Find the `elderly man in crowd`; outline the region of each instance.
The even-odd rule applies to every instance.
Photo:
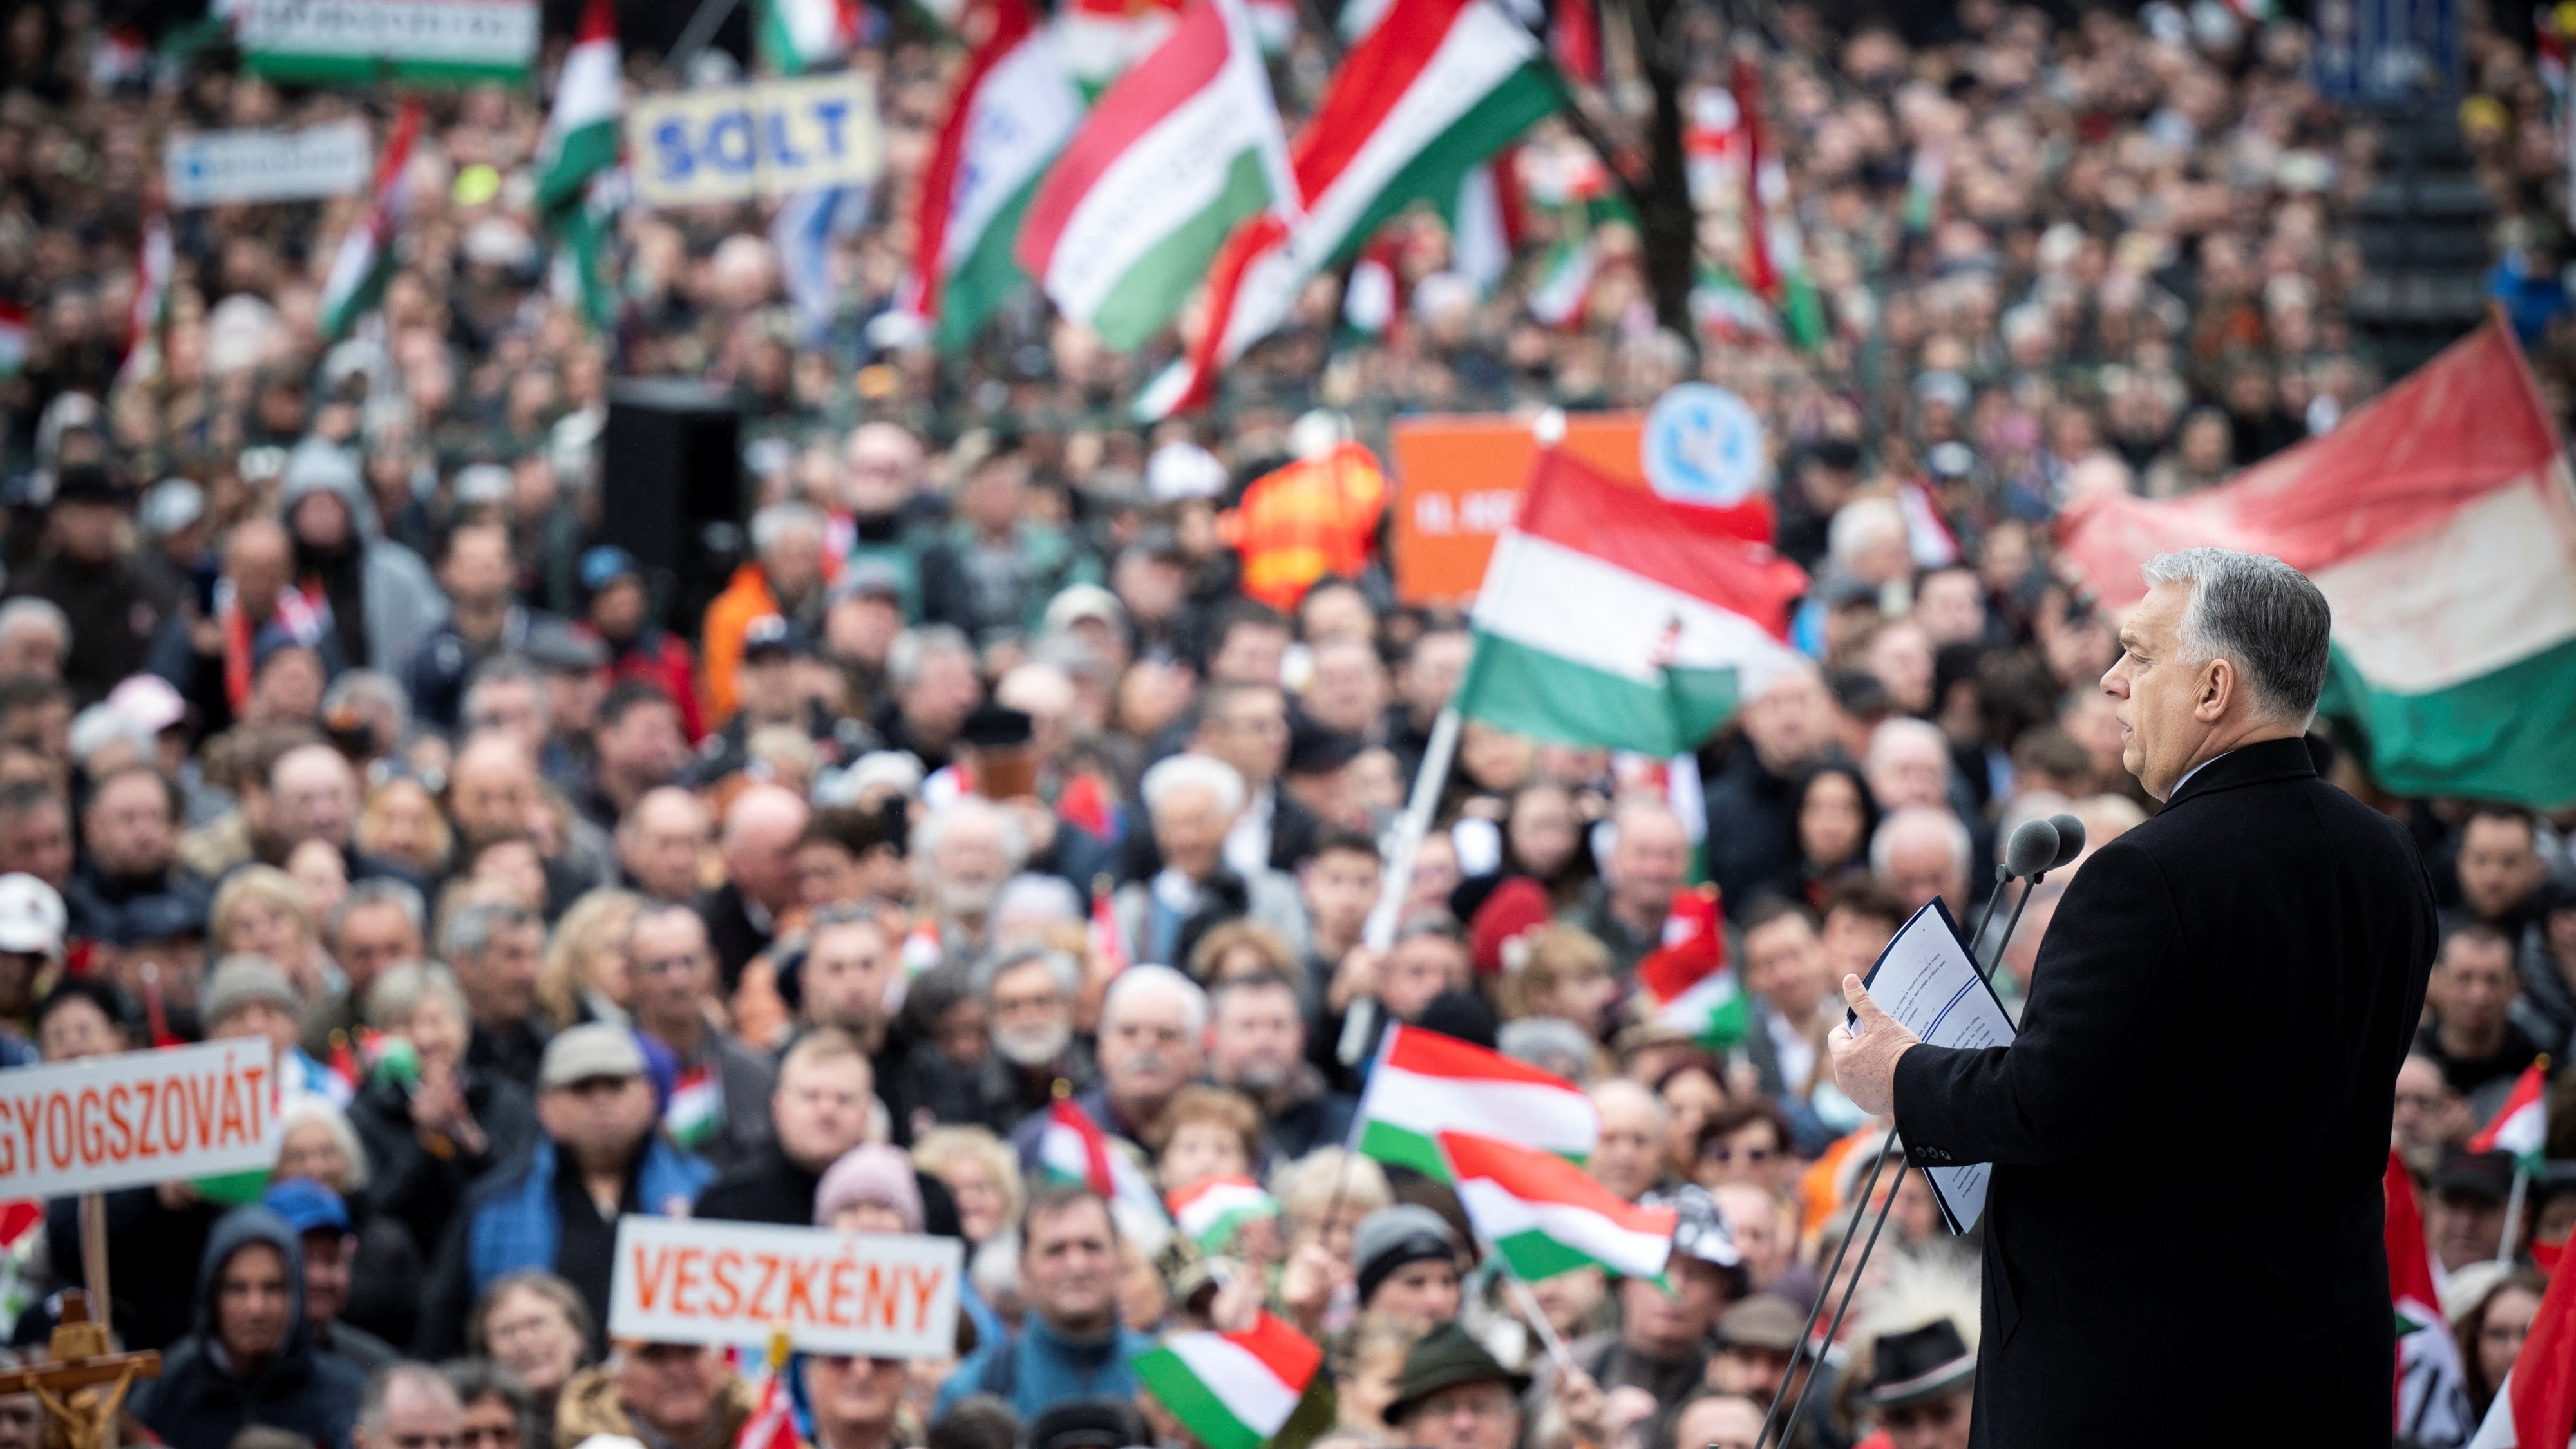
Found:
[[[1686,827],[1667,805],[1653,799],[1632,796],[1621,804],[1611,818],[1612,841],[1603,879],[1583,906],[1567,917],[1602,941],[1610,950],[1614,974],[1625,977],[1661,939],[1674,894],[1688,882],[1691,848]]]
[[[617,855],[624,882],[639,893],[660,901],[686,904],[702,897],[701,867],[709,842],[710,821],[705,807],[694,793],[671,785],[647,791],[619,822],[615,839]]]
[[[367,991],[387,969],[425,956],[426,910],[421,892],[407,882],[387,877],[354,882],[331,912],[326,924],[324,944],[348,984],[314,1003],[306,1013],[302,1045],[307,1052],[326,1060],[337,1045],[356,1042]]]
[[[792,851],[811,814],[805,802],[792,792],[775,786],[756,786],[737,797],[726,812],[719,843],[727,880],[700,901],[699,912],[721,969],[721,989],[729,997],[740,982],[744,967],[775,939],[778,914],[799,903]]]
[[[1220,980],[1209,993],[1210,1013],[1206,1050],[1208,1076],[1215,1082],[1243,1093],[1261,1110],[1269,1142],[1282,1157],[1292,1159],[1347,1138],[1356,1109],[1355,1099],[1332,1089],[1306,1055],[1307,1029],[1295,986],[1277,972],[1262,972]]]
[[[776,1079],[770,1062],[710,1021],[717,1002],[717,964],[703,919],[685,907],[649,903],[639,910],[629,931],[627,950],[634,984],[633,1017],[637,1029],[672,1057],[674,1075],[662,1124],[672,1140],[721,1169],[749,1160],[769,1141],[771,1098]]]
[[[616,1221],[626,1213],[684,1214],[715,1174],[703,1161],[678,1149],[657,1129],[659,1113],[643,1050],[626,1028],[594,1023],[573,1027],[547,1043],[536,1083],[540,1136],[527,1155],[475,1183],[440,1246],[426,1286],[418,1350],[426,1357],[449,1357],[462,1343],[468,1307],[499,1277],[522,1268],[548,1269],[579,1289],[595,1326],[607,1323]]]
[[[1166,966],[1133,966],[1113,981],[1103,1001],[1097,1038],[1098,1080],[1072,1097],[1108,1135],[1140,1142],[1155,1141],[1162,1112],[1175,1093],[1201,1075],[1209,1010],[1207,994],[1185,975]],[[1034,1111],[1012,1134],[1028,1173],[1038,1173],[1040,1139],[1048,1122],[1046,1113]]]
[[[989,1018],[990,1048],[979,1074],[980,1121],[997,1131],[1010,1131],[1063,1093],[1080,1093],[1092,1087],[1098,1072],[1089,1044],[1073,1030],[1074,1001],[1081,984],[1079,965],[1062,951],[1032,946],[1003,951],[981,963],[975,971],[975,988]]]
[[[920,904],[937,927],[943,959],[968,960],[993,943],[987,939],[992,909],[1004,884],[1028,861],[1029,847],[1025,831],[1005,808],[979,797],[967,796],[924,816],[914,827],[909,847]]]
[[[533,1085],[551,1031],[537,1009],[536,993],[545,935],[542,920],[525,906],[506,901],[475,901],[459,908],[448,920],[440,945],[466,998],[473,1022],[466,1060],[477,1070],[493,1072],[527,1086]]]
[[[464,1409],[457,1391],[439,1371],[420,1363],[395,1362],[372,1369],[364,1385],[353,1435],[354,1449],[407,1449],[458,1441],[464,1426]]]
[[[1243,777],[1232,765],[1211,756],[1184,753],[1165,759],[1146,771],[1138,790],[1151,819],[1152,837],[1162,864],[1149,877],[1119,888],[1113,907],[1121,933],[1133,959],[1165,963],[1186,961],[1198,940],[1219,924],[1243,918],[1273,928],[1298,948],[1305,942],[1305,918],[1293,879],[1264,867],[1247,873],[1235,868],[1225,846],[1230,832],[1246,806],[1247,794]]]

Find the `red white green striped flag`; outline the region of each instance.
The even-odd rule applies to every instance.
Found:
[[[1664,1272],[1678,1216],[1674,1208],[1642,1208],[1619,1198],[1566,1158],[1487,1137],[1444,1131],[1437,1140],[1448,1161],[1458,1197],[1480,1236],[1495,1246],[1518,1277],[1531,1282],[1594,1264],[1621,1276],[1656,1279]]]
[[[1096,96],[1169,38],[1183,6],[1181,0],[1069,0],[1059,8],[1053,25],[1068,71],[1086,98]]]
[[[2503,1151],[2515,1156],[2520,1170],[2536,1174],[2542,1170],[2547,1131],[2546,1104],[2547,1073],[2541,1061],[2526,1067],[2492,1120],[2468,1141],[2468,1150],[2477,1153]]]
[[[1207,1449],[1260,1449],[1276,1437],[1291,1415],[1323,1360],[1320,1348],[1264,1309],[1251,1329],[1235,1333],[1202,1332],[1178,1334],[1131,1360],[1136,1376]]]
[[[1162,1201],[1133,1162],[1113,1146],[1108,1136],[1080,1105],[1062,1097],[1051,1104],[1049,1119],[1039,1139],[1039,1161],[1042,1175],[1047,1181],[1080,1184],[1107,1201],[1127,1203],[1160,1224],[1169,1222]]]
[[[761,60],[773,73],[795,75],[848,53],[860,35],[860,13],[856,0],[759,0],[757,45]]]
[[[1750,1009],[1727,962],[1716,887],[1705,885],[1676,891],[1666,918],[1659,946],[1640,960],[1636,978],[1642,999],[1659,1025],[1681,1031],[1711,1050],[1728,1050],[1742,1039],[1749,1027]]]
[[[1086,103],[1066,70],[1059,33],[1038,23],[1027,0],[989,0],[970,11],[964,24],[975,43],[922,176],[916,210],[917,240],[906,308],[924,323],[938,348],[952,352],[963,348],[991,315],[1028,279],[1013,254],[1023,220],[1050,164],[1081,125]]]
[[[1133,351],[1168,323],[1238,221],[1274,206],[1294,206],[1297,194],[1276,106],[1244,0],[1193,0],[1166,42],[1109,90],[1067,146],[1030,205],[1014,253],[1067,319],[1089,325],[1115,351]]]
[[[1222,368],[1285,322],[1308,276],[1355,256],[1378,226],[1416,202],[1428,201],[1454,218],[1468,175],[1532,123],[1556,110],[1559,92],[1546,76],[1547,59],[1530,33],[1491,0],[1396,0],[1382,21],[1349,55],[1292,150],[1303,219],[1257,216],[1235,233],[1210,272],[1210,314],[1186,361],[1156,380],[1137,408],[1149,418],[1205,403]]]
[[[1413,1168],[1441,1182],[1449,1179],[1448,1163],[1437,1142],[1440,1134],[1453,1131],[1495,1138],[1579,1160],[1594,1149],[1601,1129],[1597,1110],[1583,1091],[1564,1079],[1492,1051],[1432,1031],[1391,1023],[1371,1069],[1354,1123],[1352,1147],[1371,1158]]]
[[[1244,1176],[1213,1177],[1169,1195],[1167,1202],[1176,1228],[1210,1254],[1223,1251],[1247,1223],[1278,1216],[1281,1208],[1277,1199]]]
[[[536,203],[540,216],[551,216],[578,205],[593,179],[616,165],[619,146],[619,123],[622,104],[621,52],[613,0],[587,0],[575,40],[559,69],[552,107],[538,149]]]
[[[173,241],[166,214],[156,207],[144,221],[138,253],[135,291],[131,302],[125,353],[118,376],[120,385],[146,380],[159,372],[161,354],[160,339],[175,262]]]
[[[378,165],[369,209],[342,238],[324,287],[320,310],[324,339],[335,341],[345,336],[359,317],[374,307],[395,266],[394,245],[409,218],[410,204],[404,176],[423,113],[419,99],[406,101],[394,123]]]
[[[1539,738],[1666,757],[1699,747],[1737,707],[1803,661],[1786,642],[1791,603],[1806,589],[1805,572],[1745,535],[1768,515],[1680,504],[1605,476],[1557,448],[1543,450],[1522,499],[1520,517],[1499,539],[1470,614],[1477,645],[1454,701],[1464,715]]]
[[[707,1067],[695,1066],[682,1071],[665,1106],[662,1122],[670,1139],[679,1146],[693,1149],[716,1136],[724,1125],[724,1104],[721,1083]]]
[[[1803,262],[1803,243],[1783,162],[1771,142],[1764,114],[1760,68],[1750,56],[1739,52],[1734,61],[1733,82],[1746,158],[1746,203],[1743,224],[1746,241],[1746,282],[1783,317],[1793,342],[1812,351],[1826,340],[1821,299]]]
[[[2219,487],[2172,501],[2094,495],[2071,502],[2059,522],[2060,559],[2074,561],[2105,607],[2117,614],[2146,592],[2140,568],[2160,551],[2213,544],[2274,555],[2311,576],[2332,609],[2332,649],[2320,712],[2367,737],[2360,757],[2379,786],[2396,795],[2507,798],[2547,810],[2576,797],[2576,618],[2576,487],[2556,427],[2507,324],[2491,320],[2369,403],[2346,414],[2331,432],[2275,455]]]

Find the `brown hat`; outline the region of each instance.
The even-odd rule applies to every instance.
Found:
[[[1407,1355],[1399,1381],[1397,1395],[1382,1412],[1385,1423],[1400,1426],[1428,1398],[1453,1387],[1488,1382],[1504,1384],[1516,1399],[1531,1383],[1528,1375],[1509,1372],[1471,1335],[1454,1321],[1437,1327],[1416,1342]]]
[[[1716,1322],[1715,1333],[1721,1348],[1742,1348],[1786,1352],[1795,1351],[1803,1324],[1801,1313],[1783,1297],[1766,1293],[1752,1296],[1730,1307]]]

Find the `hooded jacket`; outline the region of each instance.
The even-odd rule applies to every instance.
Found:
[[[382,535],[372,499],[368,496],[356,465],[342,449],[309,441],[296,448],[280,485],[280,513],[290,519],[299,501],[317,492],[330,492],[341,498],[351,514],[348,552],[355,554],[358,618],[342,626],[342,639],[364,639],[364,649],[350,649],[351,663],[391,672],[403,662],[446,613],[446,599],[428,565],[411,549]],[[328,564],[299,541],[296,546],[298,567]],[[348,601],[342,586],[330,589],[336,615]],[[325,566],[326,577],[337,579],[343,575]]]
[[[348,1449],[364,1383],[364,1374],[347,1359],[315,1348],[305,1313],[303,1263],[298,1236],[283,1218],[263,1206],[251,1205],[227,1214],[211,1233],[198,1273],[194,1329],[165,1353],[162,1375],[138,1388],[133,1410],[171,1449],[224,1449],[241,1429],[257,1424],[284,1430],[332,1449]],[[216,1335],[216,1285],[222,1266],[241,1249],[261,1243],[276,1249],[283,1259],[290,1300],[287,1331],[282,1345],[257,1371],[245,1377],[232,1366]]]

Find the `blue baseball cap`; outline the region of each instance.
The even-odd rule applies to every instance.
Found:
[[[616,545],[598,545],[582,554],[579,561],[579,571],[583,587],[592,594],[598,593],[620,578],[641,575],[640,567],[630,552]]]
[[[332,1229],[345,1233],[352,1230],[351,1220],[340,1195],[315,1180],[297,1177],[274,1182],[264,1192],[262,1202],[289,1223],[299,1236],[324,1229]]]

